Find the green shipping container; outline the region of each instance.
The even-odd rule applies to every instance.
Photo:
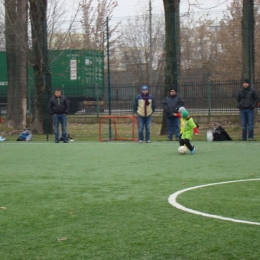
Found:
[[[83,100],[92,100],[101,99],[104,94],[104,52],[97,50],[49,50],[48,56],[50,65],[52,90],[56,88],[60,88],[65,96],[69,98],[80,98]],[[5,97],[6,99],[8,82],[7,81],[6,54],[5,52],[0,52],[0,98]],[[33,94],[34,88],[33,70],[30,66],[28,69],[28,88],[29,94]]]
[[[49,59],[52,77],[52,89],[59,88],[63,90],[63,94],[70,97],[82,96],[87,99],[91,99],[102,98],[104,94],[104,52],[97,50],[90,50],[86,51],[80,50],[54,50],[49,52]]]
[[[7,90],[7,84],[8,86],[7,77],[7,69],[6,60],[6,56],[5,52],[0,52],[0,102],[6,102]]]

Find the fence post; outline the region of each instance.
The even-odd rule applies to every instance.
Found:
[[[100,108],[99,107],[99,100],[98,89],[97,85],[95,85],[95,89],[96,99],[96,109],[97,117],[99,117]]]
[[[134,86],[132,83],[131,87],[132,93],[132,115],[134,115],[135,114],[134,109],[135,94]]]
[[[44,90],[45,114],[45,124],[44,122],[46,138],[47,142],[49,140],[50,128],[49,119],[50,121],[48,107],[49,100],[48,91],[50,88],[50,79],[48,76],[49,63],[48,58],[47,38],[47,22],[45,18],[42,23],[43,39],[42,38],[43,44],[43,59],[44,57],[43,65],[44,73]]]
[[[107,38],[107,67],[108,85],[108,111],[110,116],[111,114],[111,89],[110,72],[110,51],[109,40],[110,36],[109,31],[109,19],[107,16],[106,20]],[[112,138],[111,121],[109,118],[109,136],[110,140]]]
[[[211,86],[210,82],[211,83],[209,79],[207,82],[207,96],[208,110],[208,116],[210,116],[211,112]]]

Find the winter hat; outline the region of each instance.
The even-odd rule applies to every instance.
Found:
[[[186,119],[186,117],[187,119],[189,115],[187,110],[183,110],[181,113],[182,118]]]
[[[148,86],[144,85],[145,86],[142,86],[141,90],[142,88],[142,92],[144,90],[148,90]]]
[[[247,83],[250,84],[250,83],[249,79],[244,79],[243,83]]]
[[[179,107],[178,112],[181,113],[182,113],[182,111],[186,110],[185,107]]]

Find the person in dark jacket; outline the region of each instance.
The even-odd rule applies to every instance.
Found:
[[[61,95],[61,90],[57,88],[54,92],[54,96],[51,97],[49,101],[49,108],[50,112],[53,117],[53,122],[55,138],[55,143],[59,143],[60,138],[59,131],[59,123],[61,124],[63,141],[64,143],[68,143],[67,133],[66,126],[66,116],[68,113],[68,101],[65,97]]]
[[[179,108],[184,106],[184,102],[183,102],[181,97],[176,93],[175,89],[171,88],[169,92],[169,95],[164,98],[163,103],[163,108],[164,112],[167,117],[168,131],[168,141],[172,141],[173,135],[175,131],[175,135],[176,141],[179,141],[180,129],[180,119],[175,115],[179,112],[178,111]],[[174,128],[175,126],[175,130],[174,132]]]
[[[239,91],[237,101],[237,107],[240,111],[240,116],[242,128],[242,137],[241,141],[246,141],[248,136],[248,141],[252,141],[254,137],[254,108],[257,107],[259,101],[259,97],[254,89],[250,87],[250,81],[246,78],[243,82],[243,88]]]

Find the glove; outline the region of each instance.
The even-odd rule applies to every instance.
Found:
[[[181,114],[180,113],[176,113],[175,115],[177,118],[181,118]]]
[[[259,102],[256,107],[260,107],[260,102]]]
[[[198,128],[196,127],[192,129],[194,130],[193,131],[195,135],[198,135]]]

